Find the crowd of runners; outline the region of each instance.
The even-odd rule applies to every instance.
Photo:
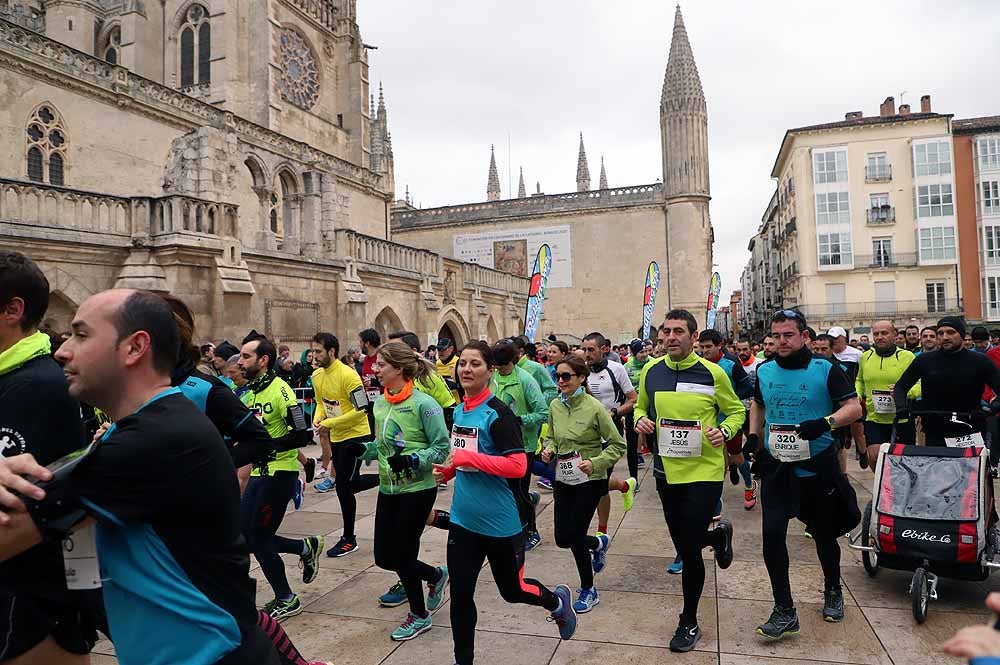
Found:
[[[690,652],[700,641],[699,607],[706,579],[705,547],[723,571],[734,561],[733,524],[722,515],[724,482],[743,487],[743,510],[761,510],[762,549],[738,556],[765,563],[774,599],[771,615],[752,618],[762,639],[777,640],[801,631],[789,579],[789,522],[798,518],[814,543],[824,579],[823,621],[844,620],[840,539],[862,521],[856,494],[845,473],[849,462],[875,470],[880,443],[988,447],[998,438],[996,413],[1000,408],[1000,330],[967,329],[964,320],[950,316],[923,330],[880,320],[855,341],[839,326],[817,334],[796,309],[774,312],[766,338],[729,341],[682,309],[669,310],[651,337],[615,345],[599,332],[586,333],[577,345],[553,336],[534,342],[523,336],[457,345],[444,337],[425,350],[413,332],[360,330],[348,348],[331,332],[317,332],[299,355],[252,329],[241,339],[199,344],[197,322],[183,300],[133,289],[100,292],[83,302],[65,334],[39,329],[48,305],[49,283],[30,258],[14,252],[0,253],[0,662],[84,665],[100,633],[112,640],[118,660],[125,665],[308,664],[280,623],[304,611],[282,554],[297,557],[303,585],[322,575],[323,560],[357,553],[357,493],[375,492],[374,563],[399,578],[375,600],[384,607],[407,606],[405,618],[386,639],[408,641],[428,631],[448,592],[455,664],[474,662],[479,574],[485,563],[503,600],[528,605],[566,641],[577,632],[578,615],[598,611],[600,575],[613,548],[608,525],[613,501],[631,510],[647,454],[652,459],[652,481],[676,555],[666,572],[680,575],[684,603],[669,644],[671,652]],[[300,507],[308,487],[337,496],[344,529],[334,544],[320,534],[295,540],[278,534],[285,514]],[[553,493],[554,542],[572,556],[580,580],[555,580],[527,554],[543,541],[535,519],[541,491]],[[960,631],[945,647],[958,656],[1000,655],[1000,639],[979,627]],[[428,560],[420,541],[426,527],[448,530],[446,560]],[[257,593],[250,573],[251,554],[271,589]],[[450,492],[450,509],[434,509],[440,492]],[[318,460],[302,453],[313,443],[322,450]]]

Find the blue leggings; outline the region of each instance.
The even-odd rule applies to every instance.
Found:
[[[543,462],[539,459],[535,459],[531,466],[531,473],[538,476],[543,477],[554,483],[555,481],[555,473],[553,468]]]
[[[745,460],[738,468],[739,472],[743,479],[746,488],[750,488],[752,485],[751,464],[749,460]]]

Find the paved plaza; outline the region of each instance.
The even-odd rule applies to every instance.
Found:
[[[802,634],[777,643],[764,642],[753,630],[768,617],[772,604],[768,579],[761,558],[760,509],[743,511],[741,489],[725,483],[725,513],[735,524],[735,558],[730,570],[709,569],[699,619],[704,636],[695,651],[681,656],[667,649],[681,606],[681,578],[665,572],[674,555],[649,470],[632,511],[623,518],[618,494],[614,494],[611,531],[612,542],[606,569],[595,578],[602,602],[589,614],[581,615],[575,638],[562,643],[543,609],[502,602],[486,566],[481,576],[478,591],[477,663],[488,665],[650,665],[668,662],[689,665],[804,665],[808,663],[907,664],[960,663],[940,652],[938,646],[960,627],[988,620],[981,603],[989,590],[1000,590],[1000,578],[980,583],[941,581],[938,601],[931,602],[927,624],[918,626],[912,618],[907,590],[911,575],[884,570],[869,580],[856,553],[844,547],[843,572],[847,610],[844,623],[830,624],[821,621],[822,577],[812,541],[803,536],[801,523],[792,523],[789,536],[792,587],[802,624]],[[286,554],[289,577],[306,610],[282,624],[307,658],[329,660],[338,665],[449,664],[453,662],[448,600],[434,615],[434,629],[409,643],[390,642],[389,634],[406,616],[406,607],[378,608],[376,600],[397,578],[373,565],[373,539],[376,489],[358,496],[358,552],[340,559],[323,558],[321,574],[312,585],[303,586],[296,558]],[[575,590],[579,584],[570,552],[554,546],[550,492],[542,491],[538,523],[544,542],[527,556],[527,574],[549,585],[565,583]],[[292,536],[327,533],[327,547],[337,541],[342,523],[336,494],[319,495],[310,488],[302,510],[287,515],[281,533]],[[445,562],[446,533],[428,528],[422,542],[422,559],[433,566]],[[859,470],[853,459],[851,475],[862,506],[870,497],[871,473]],[[98,645],[95,665],[115,664],[112,646],[106,640]],[[272,594],[253,560],[259,603],[269,601]],[[437,507],[447,508],[453,495],[451,489],[440,492]]]

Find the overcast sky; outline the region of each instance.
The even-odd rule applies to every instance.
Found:
[[[673,24],[674,3],[648,0],[464,0],[362,0],[357,4],[364,42],[380,47],[370,52],[372,88],[384,83],[395,158],[396,191],[400,199],[408,185],[415,205],[429,207],[485,200],[490,145],[495,143],[503,198],[517,195],[518,170],[522,165],[530,193],[538,180],[545,193],[574,192],[579,132],[583,132],[595,189],[603,154],[611,187],[651,183],[661,179],[659,102]],[[746,246],[775,187],[769,173],[786,128],[839,120],[851,109],[877,116],[879,103],[889,94],[918,110],[920,95],[932,94],[933,110],[960,118],[1000,114],[1000,0],[844,0],[834,3],[811,0],[701,0],[682,3],[682,10],[708,103],[712,218],[716,234],[715,259],[722,277],[723,302],[735,288],[748,257]]]

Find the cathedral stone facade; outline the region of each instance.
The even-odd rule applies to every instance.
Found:
[[[65,330],[73,311],[89,294],[116,286],[171,292],[185,299],[196,313],[200,338],[240,338],[252,326],[282,341],[303,343],[318,330],[331,330],[351,345],[359,329],[373,325],[383,332],[406,328],[428,340],[446,333],[460,343],[472,338],[493,339],[521,332],[528,279],[391,240],[390,204],[394,197],[392,145],[384,96],[369,89],[367,52],[356,21],[356,0],[0,0],[0,247],[22,251],[37,259],[51,282],[53,297],[47,323]]]
[[[491,155],[486,202],[419,210],[405,204],[392,209],[392,231],[396,240],[517,273],[530,275],[538,245],[547,241],[553,250],[554,262],[540,333],[572,338],[597,329],[617,340],[629,340],[640,326],[644,281],[649,261],[656,260],[662,272],[654,323],[659,323],[669,307],[688,308],[704,326],[707,295],[712,268],[713,233],[709,215],[710,200],[706,100],[681,13],[678,6],[662,91],[660,113],[663,171],[663,182],[609,189],[602,159],[598,190],[593,190],[582,134],[579,148],[576,193],[526,196],[522,175],[518,199],[501,200],[495,162]]]

